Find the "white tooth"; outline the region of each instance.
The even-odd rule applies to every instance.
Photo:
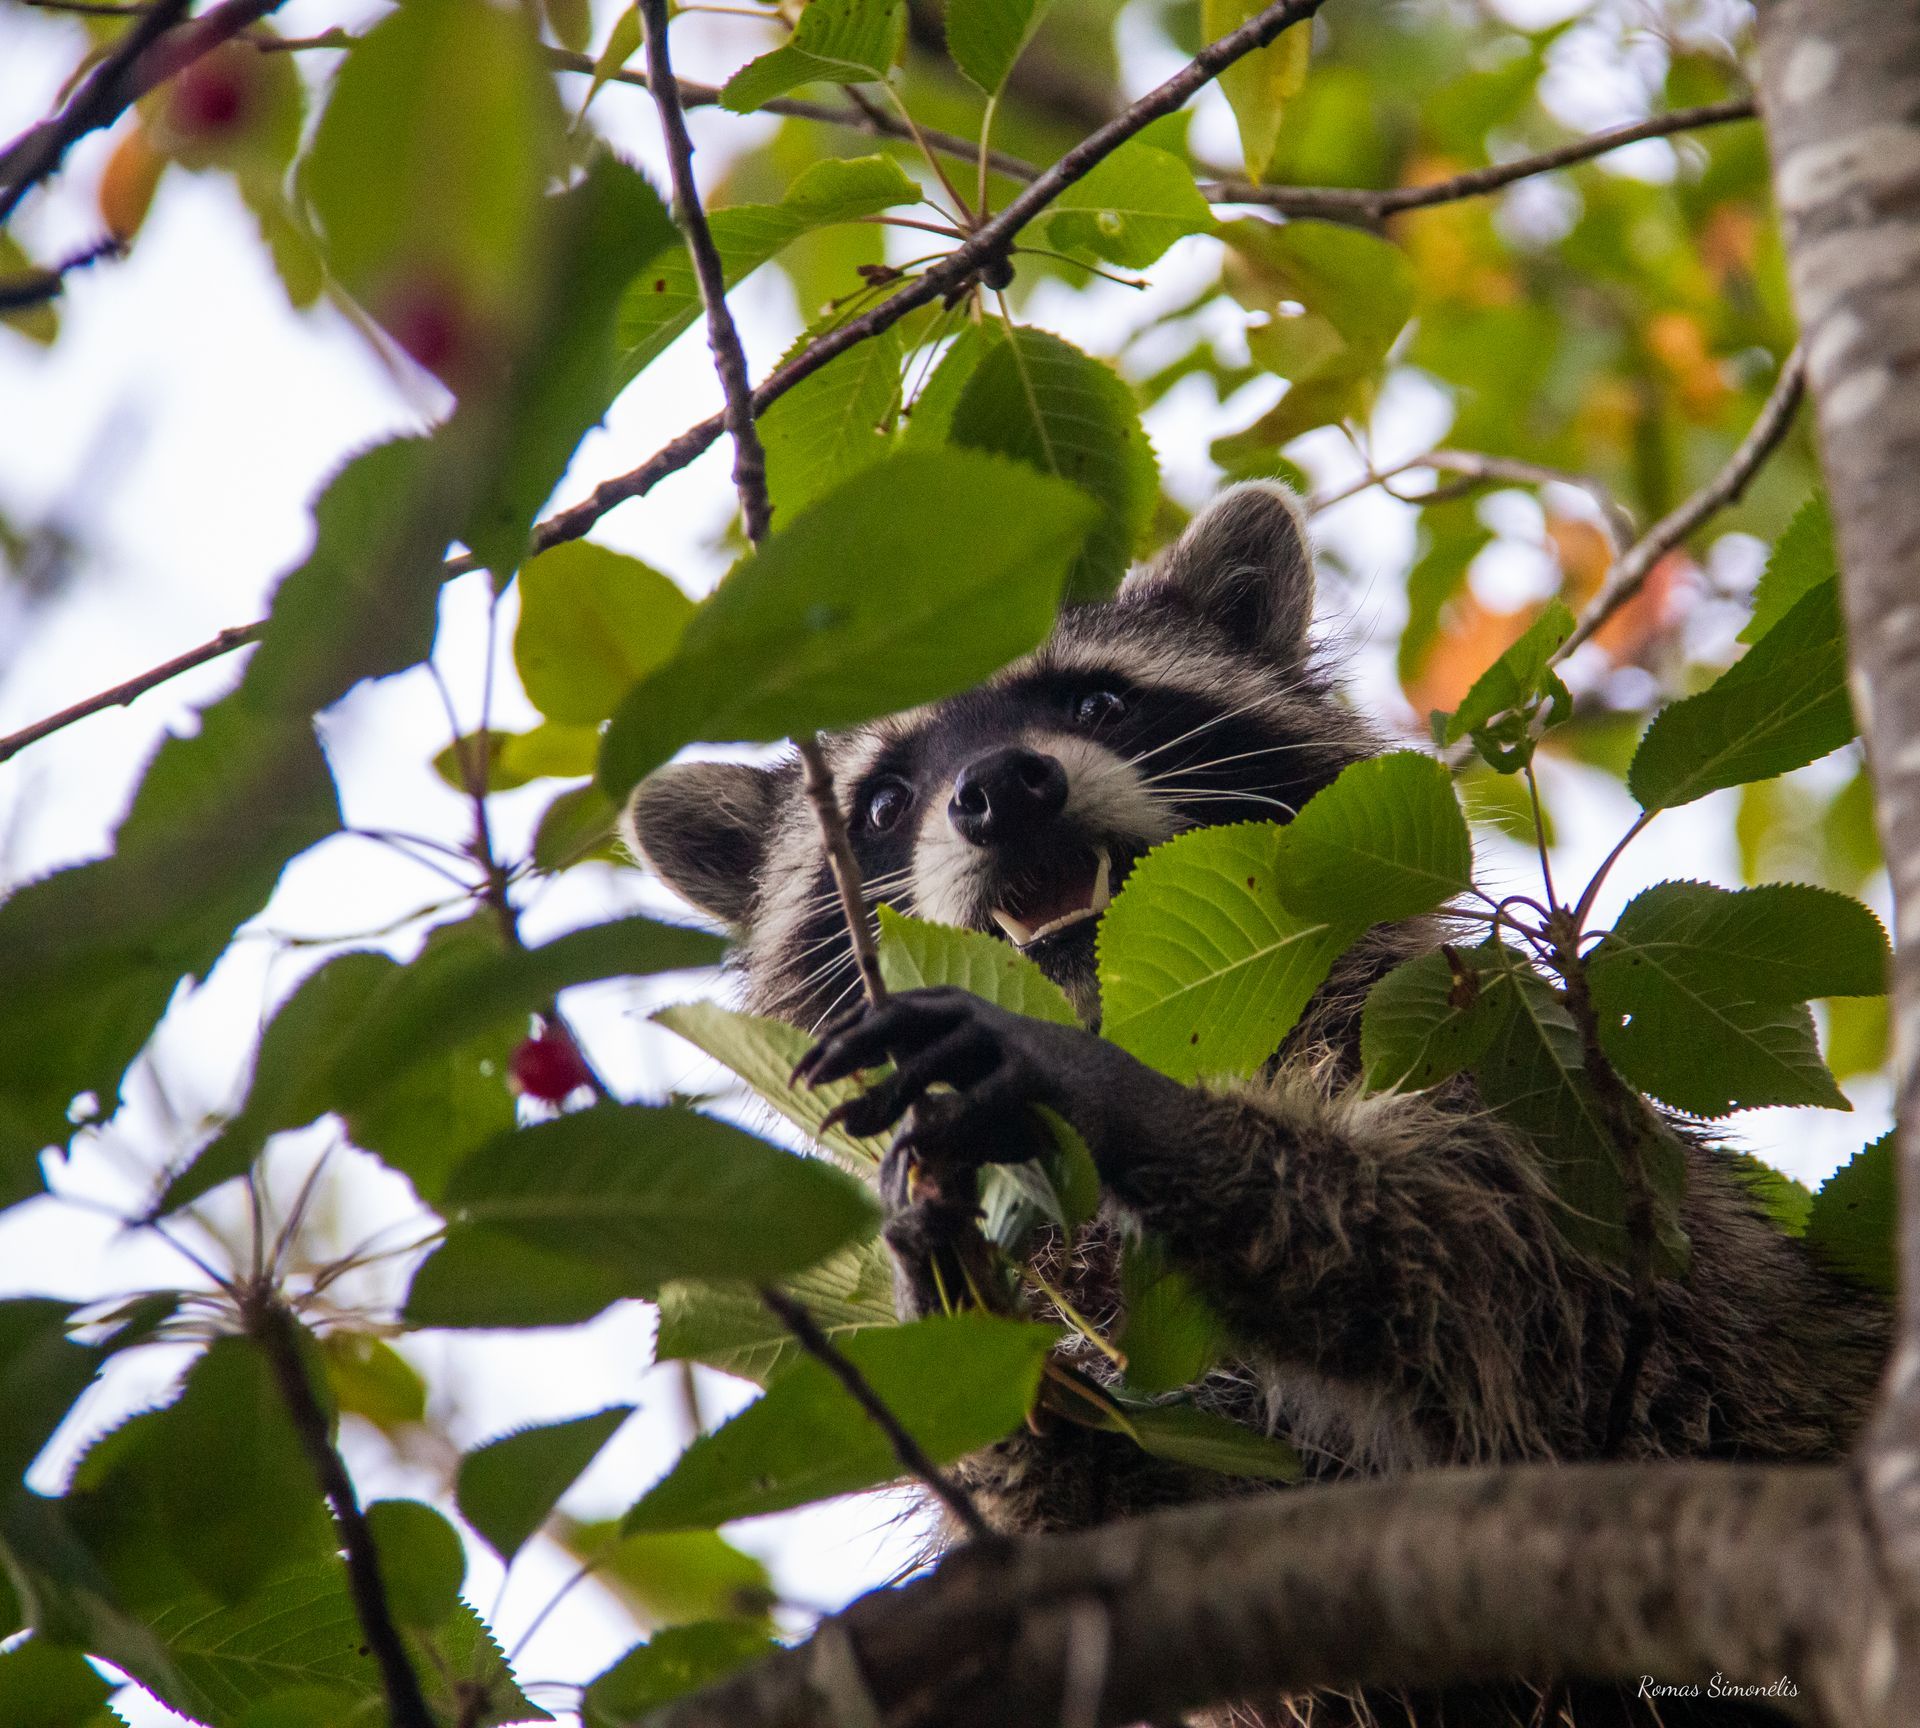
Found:
[[[1098,862],[1095,881],[1089,907],[1090,911],[1097,914],[1110,903],[1110,855],[1104,847],[1097,851]]]
[[[1036,933],[1027,924],[1001,909],[996,908],[991,911],[991,917],[1012,942],[1019,946],[1027,946],[1035,937]]]

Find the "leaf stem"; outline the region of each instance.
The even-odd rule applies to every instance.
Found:
[[[301,1359],[296,1322],[272,1295],[267,1295],[254,1304],[248,1316],[252,1333],[266,1354],[291,1420],[341,1533],[352,1599],[363,1634],[380,1670],[392,1728],[434,1728],[432,1716],[392,1615],[372,1534],[341,1456],[331,1442],[327,1416],[314,1393]]]
[[[687,239],[706,312],[709,342],[726,399],[724,424],[735,445],[734,482],[740,498],[748,537],[756,545],[765,539],[771,519],[764,452],[755,424],[755,405],[744,350],[726,302],[725,271],[701,201],[693,169],[693,147],[669,57],[667,0],[639,0],[650,84],[666,142],[678,219]]]

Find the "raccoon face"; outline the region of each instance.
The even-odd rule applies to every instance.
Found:
[[[1035,959],[1091,1024],[1098,1016],[1094,939],[1100,915],[1145,851],[1187,828],[1249,820],[1285,820],[1345,766],[1378,747],[1308,662],[1313,577],[1295,499],[1277,484],[1234,487],[1199,516],[1155,569],[1131,577],[1113,601],[1069,609],[1044,647],[964,695],[822,740],[869,897],[913,916],[996,934]],[[693,903],[736,930],[752,1009],[813,1025],[851,998],[857,979],[821,841],[794,762],[765,767],[705,762],[662,769],[636,791],[626,825],[633,850]]]

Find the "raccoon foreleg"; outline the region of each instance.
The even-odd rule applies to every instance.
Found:
[[[956,1092],[930,1099],[940,1158],[1004,1161],[1030,1155],[1036,1141],[1025,1107],[1041,1103],[1067,1118],[1086,1139],[1107,1188],[1161,1238],[1250,1352],[1388,1395],[1424,1436],[1422,1446],[1454,1457],[1579,1446],[1582,1325],[1562,1281],[1563,1259],[1546,1192],[1523,1150],[1482,1117],[1401,1098],[1331,1102],[1307,1089],[1218,1093],[1179,1084],[1084,1030],[1023,1018],[956,989],[912,990],[841,1020],[803,1062],[800,1077],[823,1083],[893,1059],[895,1072],[837,1113],[854,1133],[881,1133],[942,1083]],[[1553,1388],[1530,1385],[1526,1363],[1558,1362]],[[915,1124],[902,1137],[909,1149],[927,1133]]]

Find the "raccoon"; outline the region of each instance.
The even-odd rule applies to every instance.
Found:
[[[867,894],[920,917],[1000,935],[1036,961],[1072,1000],[1087,1031],[1026,1019],[954,989],[909,990],[868,1011],[796,764],[684,763],[641,785],[627,813],[633,850],[682,895],[736,932],[747,1005],[817,1031],[803,1074],[820,1083],[893,1062],[894,1072],[842,1110],[855,1133],[907,1125],[882,1171],[905,1310],[936,1308],[940,1256],[952,1252],[980,1162],[1030,1156],[1036,1102],[1070,1121],[1091,1148],[1105,1192],[1102,1218],[1049,1277],[1085,1316],[1110,1322],[1121,1308],[1115,1265],[1123,1232],[1147,1229],[1211,1301],[1240,1353],[1191,1391],[1201,1405],[1293,1443],[1313,1480],[1494,1461],[1669,1457],[1818,1460],[1841,1452],[1861,1422],[1889,1337],[1883,1306],[1831,1279],[1763,1216],[1723,1155],[1693,1144],[1684,1221],[1694,1248],[1686,1277],[1663,1280],[1631,1410],[1610,1417],[1636,1309],[1627,1279],[1567,1244],[1533,1148],[1481,1107],[1468,1077],[1419,1095],[1363,1093],[1358,1045],[1361,1002],[1383,971],[1443,939],[1435,920],[1377,930],[1339,963],[1257,1083],[1185,1087],[1100,1039],[1094,937],[1102,910],[1149,848],[1198,825],[1288,818],[1344,768],[1385,743],[1341,698],[1309,634],[1315,583],[1301,512],[1286,488],[1260,482],[1227,490],[1110,602],[1070,607],[1042,648],[973,691],[824,740]],[[1195,1497],[1270,1490],[1168,1465],[1114,1435],[1059,1423],[992,1447],[958,1472],[991,1522],[1012,1532],[1068,1529]],[[1271,1700],[1241,1722],[1527,1723],[1540,1695],[1483,1690],[1448,1695]],[[1617,1691],[1567,1693],[1579,1722],[1643,1720]],[[914,1158],[960,1178],[917,1188],[903,1179]]]

